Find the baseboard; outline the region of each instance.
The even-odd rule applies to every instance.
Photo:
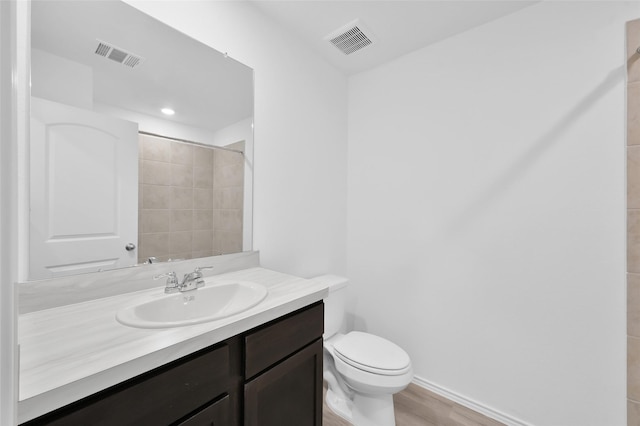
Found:
[[[469,409],[509,426],[531,426],[533,425],[498,411],[454,392],[416,376],[414,376],[413,383],[434,393],[461,405]]]

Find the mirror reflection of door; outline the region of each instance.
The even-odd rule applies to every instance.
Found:
[[[137,249],[138,159],[137,124],[72,106],[33,97],[31,103],[30,181],[31,191],[29,276],[34,280],[134,265],[137,261]]]

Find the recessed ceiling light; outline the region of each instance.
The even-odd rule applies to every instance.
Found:
[[[175,111],[173,109],[169,108],[162,108],[161,111],[163,114],[168,115],[174,115],[175,113]]]

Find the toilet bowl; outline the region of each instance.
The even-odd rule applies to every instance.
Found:
[[[329,295],[325,300],[324,360],[323,375],[328,385],[326,401],[330,409],[356,426],[395,426],[393,394],[403,390],[411,381],[413,376],[412,365],[408,354],[397,345],[381,337],[358,331],[353,331],[346,334],[339,333],[344,315],[345,289],[348,282],[345,278],[327,275],[314,278],[328,284]]]

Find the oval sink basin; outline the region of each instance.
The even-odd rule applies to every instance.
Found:
[[[171,294],[122,309],[116,315],[116,319],[124,325],[141,328],[161,328],[185,326],[211,321],[234,315],[249,309],[263,300],[267,294],[267,289],[263,285],[245,281],[232,281],[224,282],[220,281],[192,291]]]

